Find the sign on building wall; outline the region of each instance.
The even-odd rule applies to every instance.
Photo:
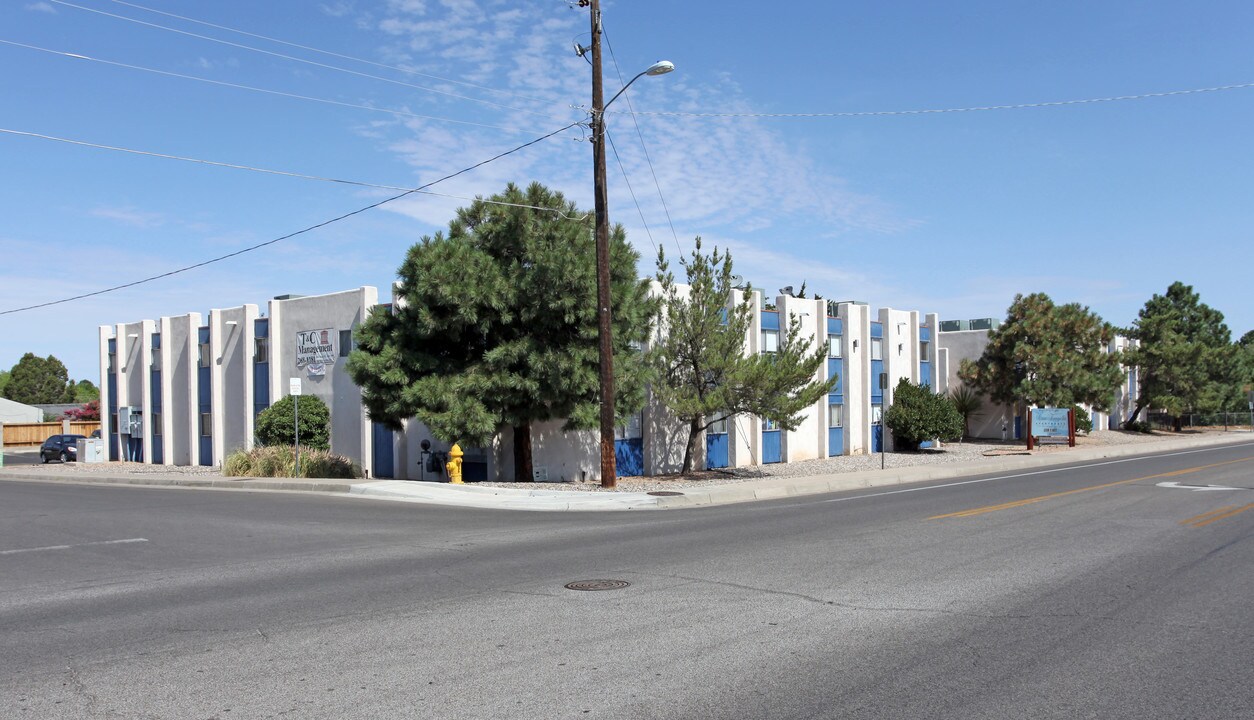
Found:
[[[326,366],[334,364],[336,357],[335,341],[336,333],[332,328],[297,332],[296,353],[296,366],[298,370],[305,369],[309,375],[325,375]]]

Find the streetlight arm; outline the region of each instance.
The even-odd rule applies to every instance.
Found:
[[[644,75],[648,74],[648,69],[638,74],[618,91],[602,108],[602,112],[612,104],[621,94],[627,90],[630,85]]]
[[[645,75],[655,76],[668,73],[674,71],[674,65],[669,61],[659,61],[635,76],[618,91],[602,108],[602,112],[620,96],[633,83],[641,77]]]

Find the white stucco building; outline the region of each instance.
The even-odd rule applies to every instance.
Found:
[[[331,450],[357,461],[369,477],[443,479],[439,453],[448,449],[415,420],[397,434],[369,420],[358,389],[343,368],[353,344],[353,331],[379,303],[376,288],[368,286],[312,297],[279,296],[263,306],[247,305],[100,327],[99,337],[102,421],[110,458],[169,465],[219,465],[231,451],[252,446],[255,415],[288,393],[291,379],[300,379],[303,394],[319,396],[332,410]],[[699,467],[746,466],[879,451],[881,418],[901,377],[945,392],[949,379],[947,355],[937,342],[938,318],[933,314],[779,294],[770,305],[754,290],[755,314],[744,345],[748,353],[772,352],[792,317],[798,318],[804,335],[829,353],[816,378],[839,378],[832,392],[813,407],[796,431],[782,431],[765,419],[740,415],[707,431]],[[687,433],[665,410],[651,402],[618,433],[619,475],[667,473],[680,469]],[[560,420],[532,425],[533,461],[537,480],[599,480],[599,437],[595,431],[563,433]],[[464,448],[466,479],[513,479],[512,433],[505,431],[487,448]]]

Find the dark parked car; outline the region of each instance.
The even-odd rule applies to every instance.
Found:
[[[83,435],[67,434],[65,435],[53,435],[44,442],[40,449],[41,460],[46,463],[52,459],[56,459],[62,462],[77,460],[77,440],[87,438]]]

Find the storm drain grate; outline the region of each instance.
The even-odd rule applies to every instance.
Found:
[[[674,491],[652,491],[647,493],[648,495],[653,496],[681,496],[684,494],[682,492]]]
[[[628,581],[609,579],[595,579],[591,580],[585,580],[568,583],[564,587],[571,590],[586,591],[592,591],[613,590],[625,588],[629,586]]]

